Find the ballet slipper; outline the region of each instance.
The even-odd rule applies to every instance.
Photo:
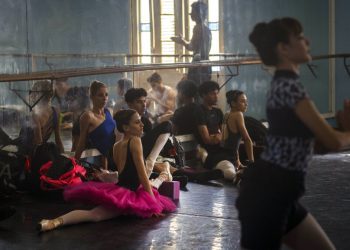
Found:
[[[63,225],[63,219],[62,217],[58,217],[58,218],[50,220],[43,219],[38,223],[37,228],[40,232],[44,232],[52,230]]]

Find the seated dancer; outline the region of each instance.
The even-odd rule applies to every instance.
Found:
[[[223,113],[219,108],[215,107],[218,100],[219,86],[217,82],[211,81],[206,81],[199,86],[199,93],[202,99],[202,104],[198,106],[198,108],[195,114],[197,129],[195,135],[198,141],[208,154],[204,163],[204,167],[210,169],[217,169],[221,170],[226,180],[233,181],[236,174],[235,166],[234,165],[236,158],[232,151],[221,146],[222,136],[221,129],[223,121]]]
[[[197,122],[196,117],[199,109],[198,104],[195,103],[195,99],[197,95],[197,89],[196,85],[193,81],[189,80],[181,80],[177,85],[178,96],[177,94],[179,108],[175,112],[172,119],[173,125],[173,130],[176,135],[194,134],[197,139],[198,135]],[[221,170],[213,169],[215,170],[199,171],[195,171],[185,168],[178,171],[183,173],[188,177],[190,181],[205,182],[212,180],[219,179],[223,177]]]
[[[27,118],[25,123],[21,128],[20,133],[18,138],[14,140],[19,147],[20,152],[27,155],[31,155],[35,146],[45,143],[49,140],[53,132],[55,136],[55,142],[59,149],[62,154],[64,149],[60,134],[59,123],[59,110],[51,105],[51,101],[53,94],[51,83],[48,81],[36,81],[31,89],[30,97],[30,101],[33,105],[33,103],[37,102],[32,111],[31,115]]]
[[[159,194],[157,190],[151,187],[145,168],[141,141],[140,137],[143,132],[143,126],[140,115],[134,110],[121,110],[115,114],[118,130],[124,134],[123,139],[113,145],[113,159],[120,174],[118,184],[98,182],[87,182],[74,186],[68,187],[64,192],[64,198],[68,201],[84,202],[96,204],[98,206],[90,210],[75,210],[57,218],[52,220],[43,220],[39,222],[38,229],[43,232],[54,229],[60,226],[85,222],[96,222],[114,218],[120,215],[135,215],[144,218],[161,215],[164,212],[174,212],[177,206],[168,198]]]
[[[245,126],[243,113],[247,111],[248,103],[247,98],[243,91],[237,90],[231,90],[226,93],[227,102],[230,106],[230,111],[225,114],[223,122],[223,136],[222,140],[224,148],[230,149],[236,158],[235,164],[236,170],[242,167],[238,152],[240,143],[242,139],[243,139],[246,152],[249,162],[254,162],[253,148],[253,144],[251,139]]]
[[[175,109],[176,99],[176,94],[174,90],[169,86],[164,84],[162,79],[159,73],[155,72],[151,76],[147,78],[147,82],[149,83],[151,87],[148,91],[147,102],[147,107],[150,112],[150,109],[152,114],[152,118],[155,123],[160,123],[169,120],[172,116]]]
[[[144,133],[141,138],[142,143],[143,147],[143,154],[145,157],[146,172],[149,177],[153,171],[160,173],[160,176],[151,184],[158,188],[163,181],[171,181],[172,177],[170,173],[170,166],[168,163],[156,164],[156,160],[164,146],[167,142],[170,136],[171,132],[171,122],[163,122],[152,128],[152,124],[146,115],[146,101],[147,93],[145,89],[141,88],[131,88],[126,92],[125,96],[125,100],[127,103],[129,108],[136,110],[140,116],[141,120],[144,125]]]
[[[107,103],[108,99],[108,91],[107,87],[104,83],[97,81],[93,81],[90,86],[90,98],[92,102],[92,109],[85,112],[81,115],[80,120],[80,135],[78,145],[76,149],[75,156],[76,159],[80,159],[82,152],[86,149],[88,145],[99,150],[102,155],[101,160],[101,167],[106,170],[110,164],[111,166],[113,162],[111,156],[112,147],[115,141],[115,133],[114,131],[116,126],[115,122],[112,117],[110,111],[105,107]]]

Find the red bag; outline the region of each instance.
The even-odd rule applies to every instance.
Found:
[[[82,183],[85,176],[86,172],[85,168],[77,164],[75,158],[68,158],[70,161],[69,166],[66,164],[62,166],[55,166],[55,168],[61,168],[60,170],[61,172],[63,167],[66,171],[56,178],[54,178],[48,174],[49,170],[52,170],[53,162],[49,161],[42,166],[39,171],[40,177],[40,183],[41,189],[47,191],[54,190],[63,189],[67,186],[74,185]]]

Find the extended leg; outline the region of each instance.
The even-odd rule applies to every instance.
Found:
[[[52,220],[42,220],[39,224],[39,230],[43,232],[46,231],[52,230],[58,227],[65,225],[76,224],[84,222],[97,222],[110,219],[118,216],[119,212],[112,210],[107,209],[101,206],[99,206],[89,210],[74,210],[64,215]]]

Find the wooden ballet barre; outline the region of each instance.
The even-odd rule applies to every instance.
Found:
[[[261,64],[260,59],[256,58],[248,58],[246,59],[225,60],[211,61],[204,61],[188,63],[170,63],[148,64],[123,65],[121,66],[112,66],[96,68],[91,67],[87,68],[70,69],[49,71],[45,71],[29,73],[15,74],[0,74],[0,82],[9,82],[20,81],[53,79],[66,78],[94,75],[109,74],[118,73],[139,71],[154,70],[166,69],[187,68],[191,68],[211,66],[225,66],[244,65],[248,65]]]
[[[167,63],[139,64],[115,66],[102,67],[96,68],[92,67],[84,68],[68,69],[49,71],[43,71],[30,73],[14,74],[0,74],[0,82],[28,81],[29,80],[40,80],[66,78],[94,75],[108,74],[130,72],[138,71],[155,70],[167,69],[186,68],[192,68],[212,66],[233,66],[254,65],[261,64],[261,60],[256,57],[251,57],[249,58],[231,59],[212,61],[203,61],[187,63]],[[346,58],[350,57],[350,54],[332,54],[330,55],[325,55],[313,56],[313,60],[317,60],[337,58]]]

